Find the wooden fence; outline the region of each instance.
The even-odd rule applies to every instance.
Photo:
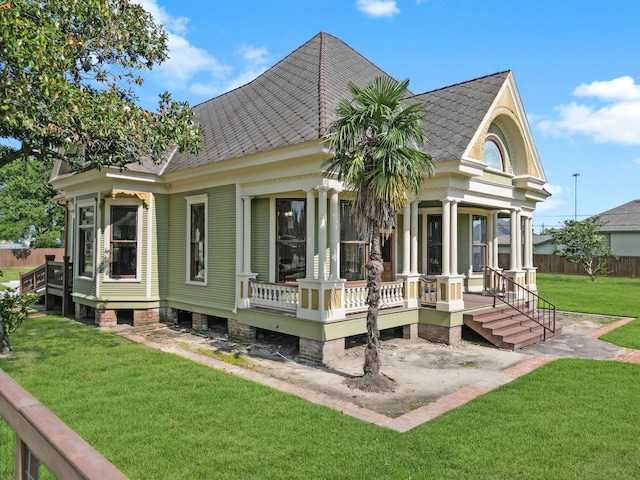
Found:
[[[569,274],[578,275],[586,275],[583,269],[577,264],[568,262],[563,258],[553,254],[534,254],[533,259],[533,263],[538,268],[537,273],[544,273]],[[613,257],[607,257],[607,264],[609,271],[608,276],[615,277],[621,277],[640,278],[640,256],[622,256],[617,258]],[[510,260],[508,253],[501,253],[499,256],[499,264],[501,268],[509,269]]]
[[[61,262],[63,260],[64,248],[51,248],[33,249],[21,248],[19,249],[0,249],[0,270],[5,269],[30,269],[35,268],[45,263],[45,255],[54,255],[54,259]]]

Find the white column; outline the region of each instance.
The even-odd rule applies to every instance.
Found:
[[[494,232],[494,224],[495,218],[492,212],[488,212],[487,217],[487,266],[493,268],[494,268],[493,246],[495,241]]]
[[[494,239],[493,246],[493,257],[494,261],[493,268],[499,269],[499,243],[498,239],[499,235],[499,212],[495,211],[492,216],[493,218],[493,226],[492,235]]]
[[[243,273],[247,273],[251,272],[251,201],[253,197],[249,196],[242,196],[243,204]]]
[[[451,204],[451,213],[450,211],[451,218],[450,220],[451,224],[451,234],[450,261],[450,271],[451,275],[458,275],[457,254],[458,237],[457,230],[457,209],[458,201],[454,200]]]
[[[403,216],[403,263],[402,274],[406,275],[410,273],[411,236],[410,225],[411,227],[410,212],[411,205],[409,203],[404,207]]]
[[[318,199],[318,279],[323,281],[327,279],[326,272],[326,260],[327,238],[327,192],[326,188],[319,188]]]
[[[411,274],[418,274],[418,201],[413,201],[411,204]]]
[[[340,226],[339,203],[338,190],[333,190],[330,200],[330,278],[334,280],[339,278],[340,246]]]
[[[451,200],[448,198],[442,201],[443,210],[442,213],[442,263],[443,261],[442,270],[442,275],[447,277],[450,273],[450,257],[451,235]]]
[[[516,216],[517,222],[516,220],[517,227],[516,231],[517,241],[517,270],[522,270],[522,257],[523,259],[522,250],[523,245],[522,238],[522,218],[521,213],[519,210],[516,212]]]
[[[306,231],[306,278],[311,279],[315,278],[314,271],[314,249],[315,245],[314,241],[315,233],[315,194],[314,190],[306,190],[307,194],[307,203],[306,207],[307,209],[306,216],[307,220]]]
[[[514,271],[518,269],[518,265],[517,258],[519,249],[517,244],[518,238],[517,232],[518,228],[518,217],[517,212],[515,209],[510,212],[510,270]]]
[[[532,221],[531,217],[524,217],[524,252],[523,267],[528,268],[533,267],[532,256],[532,232],[531,227]]]

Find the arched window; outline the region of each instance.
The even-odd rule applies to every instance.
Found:
[[[505,164],[506,166],[504,150],[501,140],[496,136],[491,134],[486,137],[483,152],[483,159],[487,166],[496,170],[505,171]]]

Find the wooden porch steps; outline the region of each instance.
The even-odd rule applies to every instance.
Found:
[[[516,350],[544,340],[544,330],[542,326],[508,305],[481,310],[463,315],[463,323],[497,347],[512,350]],[[561,333],[562,328],[557,325],[555,333],[547,332],[546,339]]]

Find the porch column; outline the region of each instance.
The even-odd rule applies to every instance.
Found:
[[[442,224],[442,275],[447,277],[450,273],[450,257],[451,235],[451,200],[447,198],[443,201]]]
[[[411,204],[411,267],[410,269],[411,273],[415,275],[419,273],[418,270],[418,201],[412,201]]]
[[[514,208],[510,213],[510,270],[515,271],[518,269],[518,263],[517,259],[518,253],[518,245],[517,247],[518,237],[517,233],[518,227],[518,216],[517,212]]]
[[[494,266],[493,247],[495,239],[494,234],[494,216],[492,211],[487,214],[487,259],[486,266],[493,268]]]
[[[517,243],[517,269],[522,271],[523,263],[523,252],[522,219],[522,215],[520,210],[516,211],[517,225],[516,231]]]
[[[237,275],[237,306],[240,308],[249,308],[251,300],[251,280],[256,278],[257,274],[251,272],[251,202],[253,197],[249,196],[242,196],[243,207],[242,212],[242,267],[242,272]]]
[[[458,275],[457,254],[458,237],[457,230],[457,210],[458,200],[454,200],[451,204],[451,211],[450,215],[451,217],[450,221],[451,225],[451,234],[450,261],[450,275]]]
[[[315,278],[314,271],[314,249],[315,245],[314,241],[315,233],[315,192],[312,188],[306,191],[307,195],[306,207],[307,209],[306,216],[306,253],[305,268],[306,270],[305,279],[311,279]]]
[[[456,201],[450,198],[445,198],[442,202],[443,206],[442,215],[442,274],[436,276],[437,288],[437,296],[436,309],[450,312],[464,309],[464,303],[462,295],[463,283],[463,275],[457,274],[457,208]],[[456,258],[452,258],[455,254]]]
[[[402,274],[407,276],[410,272],[411,267],[410,263],[411,247],[411,229],[410,231],[411,223],[410,214],[411,206],[409,202],[404,208],[403,215],[403,263]]]
[[[330,199],[330,277],[333,281],[339,278],[340,246],[340,223],[338,190],[333,190]]]
[[[397,277],[403,280],[404,284],[404,290],[403,295],[405,308],[417,308],[420,304],[419,295],[419,286],[420,276],[418,272],[418,201],[411,201],[405,206],[403,216],[403,272]]]
[[[493,228],[492,235],[494,240],[493,245],[493,262],[494,260],[493,266],[495,269],[499,269],[499,239],[498,241],[499,233],[499,212],[495,211],[492,216],[493,216]]]
[[[318,245],[318,279],[322,281],[327,280],[326,269],[326,260],[327,238],[327,189],[321,186],[318,190]]]
[[[532,217],[528,216],[525,219],[525,225],[524,240],[525,242],[524,259],[525,283],[526,288],[534,292],[537,292],[536,277],[537,268],[533,264],[533,246]]]

